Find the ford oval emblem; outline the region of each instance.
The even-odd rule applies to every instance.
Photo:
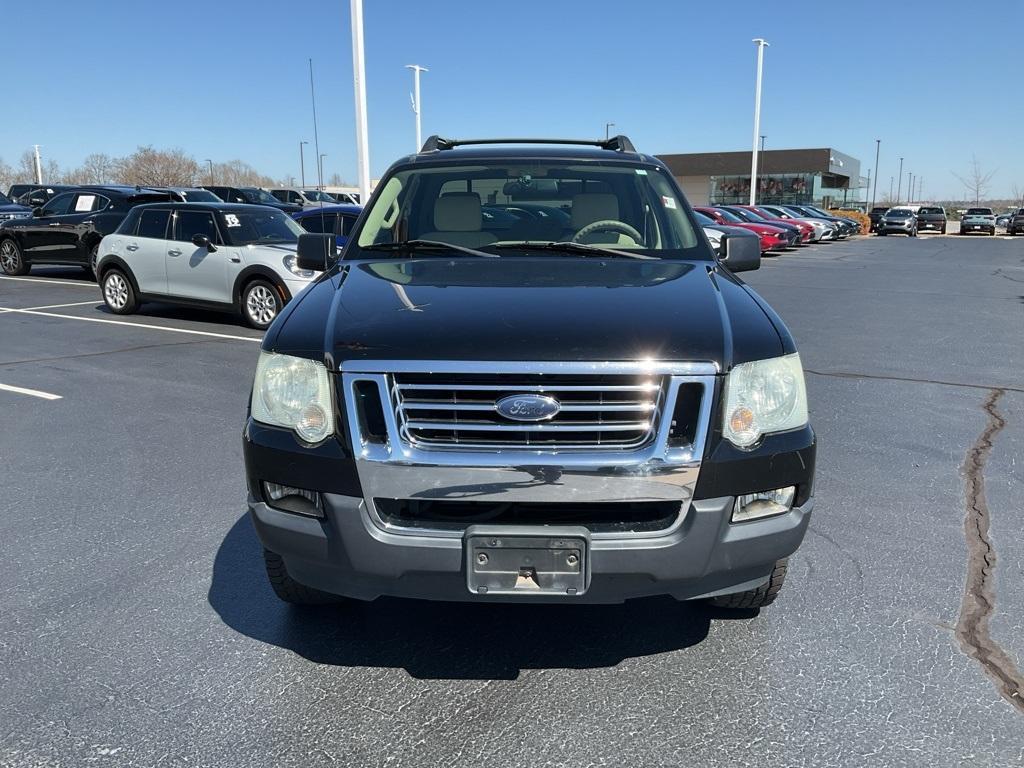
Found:
[[[553,418],[561,409],[560,403],[552,397],[536,394],[519,394],[500,399],[495,406],[496,412],[507,419],[518,421],[544,421]]]

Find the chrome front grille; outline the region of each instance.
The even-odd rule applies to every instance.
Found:
[[[654,441],[666,391],[667,377],[643,373],[603,373],[543,374],[521,373],[399,373],[391,375],[391,403],[402,440],[412,445],[425,448],[580,450],[634,450]],[[544,421],[518,421],[502,415],[496,408],[501,399],[530,394],[544,395],[555,399],[560,407],[556,415]]]

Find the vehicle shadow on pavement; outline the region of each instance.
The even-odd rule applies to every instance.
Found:
[[[246,514],[231,527],[216,553],[208,598],[211,606],[229,627],[256,640],[290,650],[314,662],[349,667],[403,668],[416,679],[516,679],[522,669],[576,669],[614,667],[624,659],[680,650],[705,640],[712,619],[749,618],[752,614],[717,612],[700,604],[680,603],[668,598],[644,599],[617,606],[546,606],[446,603],[391,599],[342,607],[298,608],[280,602],[269,587],[263,567],[261,546]]]

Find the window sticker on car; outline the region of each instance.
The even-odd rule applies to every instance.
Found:
[[[647,170],[643,169],[635,169],[635,174],[640,175],[646,176],[647,174]]]
[[[663,196],[662,201],[665,208],[675,210],[677,206],[676,207],[676,202],[673,197],[667,196]]]
[[[225,214],[226,226],[230,228],[237,227],[241,227],[240,221],[237,215],[231,214]]]
[[[86,212],[91,211],[96,198],[96,195],[80,195],[77,199],[75,205],[75,212]]]

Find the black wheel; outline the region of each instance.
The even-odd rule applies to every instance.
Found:
[[[291,604],[308,606],[319,605],[331,605],[345,603],[345,598],[318,590],[299,583],[289,575],[282,557],[274,552],[264,549],[264,560],[268,579],[277,597],[283,601]]]
[[[887,235],[887,232],[883,231],[879,231],[878,234],[878,236],[883,236],[883,237]]]
[[[737,609],[755,609],[768,606],[776,599],[783,586],[787,570],[788,558],[783,558],[776,563],[768,580],[758,588],[728,595],[719,596],[711,599],[711,603],[718,607]]]
[[[947,227],[943,226],[940,232],[940,234],[945,235],[946,233],[946,228]]]
[[[98,278],[96,273],[99,245],[99,241],[90,248],[88,263],[84,268],[91,277],[98,282]]]
[[[245,286],[241,295],[241,308],[243,316],[248,324],[252,327],[264,331],[278,315],[284,304],[284,300],[280,290],[268,281],[264,279],[254,279]]]
[[[25,263],[20,247],[14,239],[8,238],[0,242],[0,266],[5,274],[12,276],[18,276],[28,274],[30,266]]]
[[[136,311],[139,305],[131,281],[121,270],[115,268],[109,270],[104,274],[102,282],[102,291],[104,302],[113,313],[123,315],[130,314]]]

